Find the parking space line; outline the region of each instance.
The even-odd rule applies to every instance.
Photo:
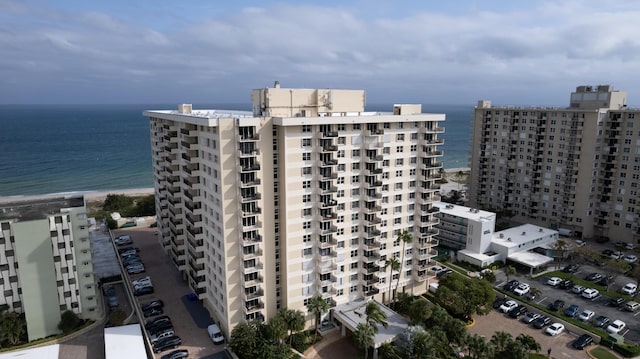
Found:
[[[635,316],[640,315],[640,311],[633,314],[634,318]]]
[[[548,298],[546,297],[543,298],[536,303],[539,304],[540,304]],[[638,313],[640,313],[639,311]]]

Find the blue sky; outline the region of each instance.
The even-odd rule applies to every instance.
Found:
[[[478,99],[489,99],[498,104],[567,106],[570,92],[578,85],[610,84],[629,93],[629,106],[640,107],[640,82],[636,80],[640,72],[640,3],[633,1],[596,2],[584,0],[550,1],[400,1],[374,0],[337,1],[164,1],[0,0],[0,103],[248,103],[251,89],[270,86],[278,79],[284,87],[365,89],[369,103],[413,102],[474,105]]]

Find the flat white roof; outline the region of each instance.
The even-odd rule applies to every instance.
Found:
[[[59,344],[45,346],[9,352],[0,354],[0,359],[11,359],[15,358],[24,359],[59,359]]]
[[[492,220],[496,220],[496,214],[492,212],[486,211],[464,206],[452,204],[440,201],[436,201],[432,203],[434,207],[438,207],[441,213],[443,213],[480,222]]]
[[[147,355],[140,324],[133,324],[129,325],[104,328],[105,350],[105,359],[120,359],[124,358],[139,359],[147,359]]]
[[[553,261],[553,258],[533,252],[527,251],[524,251],[511,254],[507,257],[508,259],[518,263],[523,264],[530,267],[536,268],[543,265]]]
[[[388,327],[386,328],[380,325],[378,327],[379,330],[374,339],[374,347],[377,348],[383,344],[392,342],[396,337],[408,327],[408,320],[381,303],[373,300],[387,316]],[[334,309],[334,318],[338,319],[344,325],[353,332],[359,323],[366,323],[366,317],[365,310],[367,303],[371,300],[362,299],[339,305]]]
[[[493,233],[492,243],[504,247],[509,248],[535,240],[555,233],[557,234],[557,231],[531,224],[525,224]],[[543,243],[539,244],[543,246]]]
[[[457,252],[463,254],[469,257],[474,258],[483,262],[487,260],[495,257],[500,255],[498,253],[494,253],[496,254],[490,256],[483,253],[478,253],[465,249],[464,249]]]

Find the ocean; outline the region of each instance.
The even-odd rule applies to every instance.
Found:
[[[77,191],[106,191],[153,187],[149,126],[148,121],[141,113],[148,109],[174,109],[177,105],[143,104],[139,105],[0,105],[0,196],[31,195]],[[446,113],[443,153],[444,169],[468,167],[471,125],[473,105],[438,105],[424,104],[422,111],[426,113]],[[238,105],[220,104],[216,105],[194,104],[194,108],[249,109]],[[368,105],[366,111],[391,111],[392,105]]]

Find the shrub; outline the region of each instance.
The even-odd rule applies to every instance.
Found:
[[[80,326],[84,322],[77,316],[78,315],[69,309],[62,314],[60,323],[59,323],[58,327],[62,332],[66,334],[71,332]]]

